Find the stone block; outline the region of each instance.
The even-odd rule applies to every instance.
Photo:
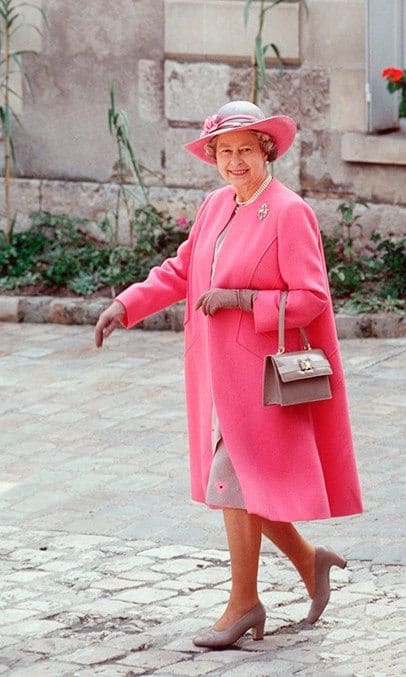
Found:
[[[228,567],[220,568],[222,567],[211,567],[188,572],[178,576],[177,580],[184,583],[185,589],[196,584],[203,584],[209,586],[214,586],[230,579],[230,573]]]
[[[342,159],[348,162],[365,163],[397,165],[406,166],[406,136],[402,134],[393,134],[382,136],[377,135],[349,132],[343,135],[342,140],[341,149]]]
[[[83,227],[93,236],[97,236],[97,239],[107,239],[95,224],[101,221],[107,211],[113,207],[117,196],[117,186],[111,183],[105,184],[86,182],[61,181],[43,180],[41,184],[41,209],[54,214],[66,214],[79,218],[88,219],[94,223],[93,228],[90,224]]]
[[[145,150],[143,140],[147,139],[147,153],[141,160],[156,172],[160,169],[162,142],[155,125],[154,131],[139,115],[138,104],[141,98],[149,106],[151,101],[138,93],[137,63],[139,59],[159,63],[163,60],[164,27],[162,2],[133,2],[129,0],[118,0],[112,12],[108,0],[91,0],[78,15],[76,3],[47,2],[45,7],[50,30],[45,29],[41,55],[24,55],[24,63],[36,97],[25,96],[22,115],[23,129],[16,129],[16,152],[21,175],[107,181],[110,175],[115,153],[114,143],[109,134],[106,117],[109,100],[109,82],[115,81],[117,107],[125,110],[141,149]],[[21,38],[27,48],[27,24],[21,32]],[[35,48],[28,42],[28,49]],[[141,73],[146,71],[141,64]],[[41,18],[37,11],[33,15]]]
[[[302,26],[302,54],[303,62],[307,65],[313,65],[317,67],[322,63],[324,67],[334,69],[338,68],[356,69],[363,68],[365,61],[365,4],[364,0],[316,0],[310,0],[308,16],[304,15]]]
[[[123,650],[103,645],[99,643],[97,644],[93,644],[87,647],[81,648],[68,654],[58,656],[58,660],[67,660],[84,665],[95,665],[104,663],[107,661],[112,661],[119,658],[123,655]]]
[[[219,175],[215,166],[204,163],[185,151],[183,147],[184,144],[198,137],[200,132],[196,129],[171,128],[167,130],[165,147],[166,165],[165,182],[167,186],[179,186],[195,188],[214,189],[223,185],[223,181]]]
[[[273,172],[276,177],[294,191],[300,191],[301,184],[300,181],[300,148],[301,144],[300,139],[300,133],[298,133],[292,146],[281,158],[276,160],[273,164]]]
[[[145,670],[162,670],[167,666],[169,666],[184,660],[185,656],[183,653],[174,651],[157,649],[150,649],[147,651],[130,653],[127,657],[120,659],[119,664],[130,666],[141,667]]]
[[[196,590],[187,596],[181,595],[176,597],[171,600],[171,604],[177,607],[185,608],[190,612],[195,606],[201,609],[203,614],[205,610],[218,604],[226,603],[230,593],[228,591],[216,588],[209,589],[205,588]]]
[[[10,297],[4,296],[0,296],[0,321],[9,322],[18,322],[22,320],[21,312],[19,309],[20,298],[11,296]]]
[[[300,74],[300,123],[303,128],[309,127],[313,129],[323,129],[327,128],[329,124],[330,92],[330,80],[329,75],[325,69],[319,68],[303,68]]]
[[[54,44],[48,47],[58,51],[63,44],[63,56],[67,59],[76,57],[79,53],[94,57],[99,62],[106,60],[107,64],[115,59],[121,59],[129,54],[137,58],[161,58],[163,39],[163,10],[160,2],[130,2],[126,0],[117,0],[112,12],[109,0],[89,1],[78,16],[76,3],[52,3],[47,10],[47,16],[51,27]],[[63,67],[61,59],[57,67]]]
[[[34,636],[38,637],[46,635],[57,630],[61,631],[65,629],[64,625],[58,622],[50,620],[35,619],[31,620],[26,620],[8,625],[7,630],[11,635],[20,635],[25,637]]]
[[[10,74],[9,84],[10,90],[10,105],[15,114],[19,116],[21,114],[23,107],[22,94],[23,96],[23,77],[21,71],[15,71]],[[3,89],[0,93],[0,105],[4,105],[4,96]],[[4,161],[2,159],[2,167]],[[2,138],[1,133],[0,134],[0,138]]]
[[[389,203],[389,205],[406,205],[406,201],[405,182],[406,172],[404,167],[372,164],[369,165],[365,164],[353,164],[350,169],[348,164],[346,170],[352,194],[367,200],[380,203]],[[404,232],[404,223],[403,225],[403,234]]]
[[[169,120],[201,123],[208,115],[212,115],[224,104],[229,100],[228,91],[230,76],[230,67],[223,64],[197,63],[181,63],[174,61],[165,61],[165,115]]]
[[[150,198],[153,204],[159,209],[165,211],[175,218],[179,216],[185,216],[193,221],[195,217],[196,213],[206,194],[206,190],[192,189],[170,188],[163,186],[161,187],[152,187],[150,190]]]
[[[162,66],[160,62],[147,59],[140,59],[138,63],[138,109],[140,118],[148,122],[159,122],[163,116],[163,81]]]
[[[352,338],[386,338],[391,337],[396,338],[406,336],[406,324],[405,319],[402,315],[395,313],[361,314],[357,315],[348,315],[339,313],[335,317],[336,326],[339,339]]]
[[[244,66],[236,66],[230,63],[229,70],[230,78],[227,93],[228,100],[251,100],[252,86],[252,77],[251,68]],[[262,103],[260,103],[260,104],[262,108]]]
[[[193,659],[189,660],[185,660],[170,666],[170,672],[166,673],[168,676],[183,675],[190,677],[196,676],[197,677],[210,673],[215,674],[220,674],[218,670],[221,666],[220,662],[215,662],[206,660],[195,663]],[[191,649],[187,650],[191,652]]]
[[[244,26],[242,3],[231,0],[165,0],[165,50],[168,55],[197,56],[228,59],[233,58],[251,58],[257,28],[257,14],[253,6],[247,30]],[[299,2],[278,5],[266,15],[263,35],[264,43],[276,43],[284,59],[297,63],[299,59]]]
[[[58,659],[42,660],[43,656],[43,652],[37,654],[31,653],[25,659],[25,663],[29,660],[30,664],[23,668],[20,660],[18,663],[18,667],[13,667],[12,671],[13,671],[16,677],[55,677],[55,675],[72,675],[77,673],[78,665],[74,663],[63,662]],[[81,677],[85,675],[81,670]],[[117,677],[119,677],[120,673],[116,673]],[[0,667],[0,672],[4,672],[3,671]],[[8,669],[5,670],[9,673]]]
[[[350,185],[350,178],[343,163],[338,160],[340,156],[340,135],[337,133],[333,133],[328,130],[314,130],[307,128],[302,130],[301,181],[302,189],[307,190],[313,190],[319,194],[324,192],[328,195],[331,190],[337,190],[340,186],[347,195],[352,192]]]
[[[362,225],[362,231],[357,237],[357,241],[366,242],[373,231],[377,231],[384,237],[390,234],[400,238],[404,233],[406,218],[406,208],[399,205],[381,204],[370,203],[368,208],[359,206],[356,212],[362,215],[359,223]],[[344,200],[328,198],[322,199],[315,197],[306,197],[306,200],[314,210],[318,219],[320,228],[325,232],[331,235],[339,220],[339,215],[337,211],[339,204]]]
[[[139,604],[151,604],[159,601],[168,599],[177,595],[176,591],[167,590],[151,587],[141,587],[130,590],[120,592],[113,596],[113,599]]]
[[[22,16],[19,29],[17,29],[12,37],[11,45],[13,50],[25,50],[39,53],[42,51],[43,39],[41,35],[46,29],[40,9],[43,9],[43,0],[32,0],[20,9]]]
[[[267,73],[269,80],[269,88],[260,92],[260,105],[265,114],[270,116],[273,115],[286,114],[291,116],[296,122],[300,122],[301,109],[300,111],[301,92],[300,71],[272,69],[268,69]]]
[[[51,301],[49,311],[49,321],[58,324],[85,324],[84,319],[84,305],[81,299],[60,298],[62,299],[55,299]]]
[[[162,545],[162,546],[150,549],[149,549],[144,553],[149,557],[153,557],[164,560],[168,559],[168,560],[176,557],[189,555],[194,556],[197,550],[196,548],[191,546],[173,545]]]
[[[28,297],[20,297],[19,310],[21,318],[21,321],[33,323],[44,323],[49,321],[49,309],[52,298],[44,296],[39,298],[26,296]]]
[[[364,96],[354,96],[354,92],[363,92],[365,87],[365,74],[363,70],[357,69],[332,69],[330,75],[330,125],[333,129],[349,131],[365,131],[366,125],[366,106]]]
[[[30,213],[40,210],[40,201],[41,181],[33,179],[13,179],[11,183],[11,197],[12,213],[16,212],[16,223],[14,228],[15,232],[19,232],[27,230],[31,226]],[[0,209],[0,228],[5,229],[5,223],[3,209]],[[0,188],[1,202],[3,202],[4,190],[4,179],[0,177]]]

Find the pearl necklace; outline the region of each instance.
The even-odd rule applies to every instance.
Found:
[[[241,202],[238,201],[237,196],[235,200],[236,201],[237,209],[243,206],[245,206],[254,202],[265,189],[268,186],[272,179],[272,175],[268,174],[264,181],[263,181],[259,187],[249,199],[245,201]]]

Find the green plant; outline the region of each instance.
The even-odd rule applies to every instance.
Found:
[[[359,221],[361,215],[354,213],[357,205],[369,206],[362,201],[354,199],[340,204],[338,208],[341,217],[331,236],[322,232],[323,243],[331,291],[337,307],[341,308],[348,312],[366,312],[370,310],[401,310],[404,306],[403,300],[406,294],[406,282],[404,273],[406,265],[405,239],[395,238],[390,235],[384,239],[379,233],[373,232],[361,248],[357,242],[356,227],[362,234],[362,227]]]
[[[266,69],[266,61],[268,50],[272,50],[281,70],[285,67],[278,47],[275,43],[264,44],[263,39],[263,33],[266,14],[276,6],[286,1],[284,0],[272,0],[268,2],[265,0],[259,0],[258,23],[252,59],[251,99],[253,103],[257,104],[261,88],[265,91],[269,89],[270,84]],[[246,0],[244,8],[244,21],[245,27],[247,27],[254,0]],[[308,9],[306,0],[299,0],[304,4],[307,13]]]
[[[16,73],[21,73],[23,80],[32,94],[30,81],[24,70],[21,57],[30,50],[12,48],[16,36],[23,26],[31,25],[32,29],[40,33],[38,27],[26,22],[24,14],[24,8],[32,8],[41,13],[46,23],[46,17],[42,9],[34,4],[17,0],[0,0],[0,97],[1,101],[0,110],[0,127],[4,150],[4,189],[5,197],[4,201],[5,231],[6,240],[10,242],[12,231],[14,227],[16,217],[12,215],[11,197],[12,163],[16,163],[13,132],[13,120],[22,126],[13,104],[13,98],[21,99],[21,96],[11,87],[11,78]]]
[[[143,280],[153,265],[158,265],[166,258],[174,254],[178,246],[187,236],[190,223],[185,217],[172,218],[149,205],[137,209],[134,216],[139,238],[135,247],[116,246],[92,240],[82,232],[88,221],[84,219],[75,219],[63,214],[53,215],[46,212],[39,212],[32,215],[32,227],[24,233],[13,233],[11,242],[7,242],[4,233],[0,239],[0,290],[19,289],[33,284],[45,290],[54,287],[65,288],[74,293],[86,296],[106,287],[110,288],[113,297],[117,288],[122,288],[133,282]]]
[[[381,76],[387,80],[387,88],[390,94],[400,90],[401,96],[399,106],[399,117],[402,118],[402,117],[406,118],[406,69],[390,67],[385,69],[381,72]]]
[[[363,292],[354,292],[349,299],[339,301],[335,304],[336,310],[351,315],[355,315],[361,313],[392,312],[396,312],[400,313],[404,311],[405,307],[405,301],[402,299],[394,298],[390,296],[384,297],[373,294],[367,295]]]
[[[114,165],[114,173],[113,178],[118,182],[118,188],[115,208],[113,214],[114,228],[112,229],[107,215],[102,223],[103,230],[110,230],[112,243],[117,246],[119,232],[121,205],[124,204],[126,216],[130,231],[130,241],[133,245],[134,237],[134,211],[133,200],[139,203],[139,196],[132,188],[127,185],[129,181],[134,180],[141,191],[143,206],[149,205],[149,199],[148,192],[143,179],[143,172],[148,171],[146,167],[138,161],[131,143],[129,124],[125,110],[116,110],[114,82],[110,89],[110,107],[108,111],[108,123],[109,131],[115,140],[117,148],[117,159]]]

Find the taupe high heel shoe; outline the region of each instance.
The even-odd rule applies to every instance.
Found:
[[[200,636],[193,638],[193,642],[197,647],[221,648],[229,646],[233,644],[252,627],[253,640],[259,640],[263,639],[266,614],[264,607],[260,601],[256,606],[240,618],[226,630],[218,631],[210,629]]]
[[[315,592],[307,619],[307,623],[314,624],[322,614],[328,603],[330,596],[330,570],[332,566],[337,566],[344,570],[348,562],[328,548],[318,547],[315,550]]]

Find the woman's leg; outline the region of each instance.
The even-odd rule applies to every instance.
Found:
[[[262,519],[256,515],[248,514],[244,509],[224,508],[223,512],[227,535],[231,564],[232,585],[230,597],[227,607],[224,613],[214,626],[214,630],[221,631],[227,629],[242,616],[253,608],[259,601],[257,587],[257,579],[261,538]]]
[[[315,550],[314,546],[304,539],[292,524],[287,522],[279,522],[262,519],[262,533],[270,539],[275,545],[279,549],[289,558],[299,573],[306,587],[311,598],[313,597],[315,588]]]

